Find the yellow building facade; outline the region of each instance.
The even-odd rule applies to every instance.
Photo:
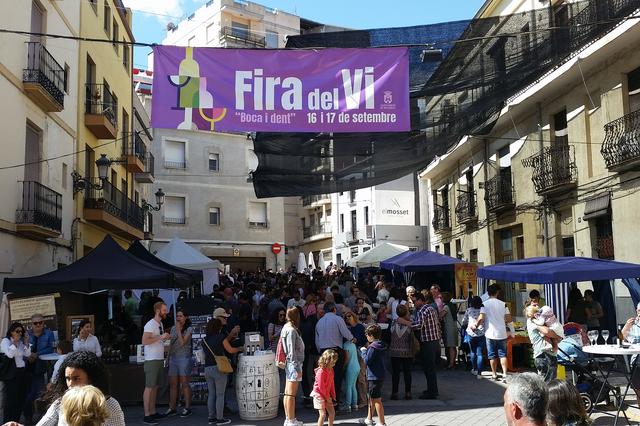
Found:
[[[437,158],[421,175],[421,194],[430,214],[422,219],[431,225],[430,249],[486,265],[539,256],[582,256],[640,263],[640,252],[634,249],[637,224],[640,219],[638,183],[640,158],[640,53],[634,48],[640,41],[637,21],[632,19],[619,24],[581,50],[574,52],[532,84],[528,85],[505,103],[494,126],[486,135],[461,138],[447,153]],[[523,2],[493,2],[487,2],[483,10],[498,13],[518,11]],[[517,284],[506,296],[515,308],[521,307],[520,293],[528,289]],[[634,311],[632,303],[617,303],[618,317],[622,318]],[[614,293],[618,300],[629,297],[623,285],[615,285]],[[562,7],[561,1],[553,7]]]
[[[80,37],[115,41],[113,43],[82,41],[79,47],[78,106],[77,157],[75,169],[84,180],[76,183],[75,203],[77,222],[74,248],[77,259],[99,244],[107,233],[126,248],[133,239],[144,239],[146,214],[141,205],[144,181],[137,178],[146,171],[145,159],[150,151],[139,133],[133,132],[132,79],[132,46],[128,44],[134,40],[131,29],[132,12],[124,6],[121,0],[89,0],[81,2]],[[111,161],[105,180],[101,181],[96,163],[103,155]]]

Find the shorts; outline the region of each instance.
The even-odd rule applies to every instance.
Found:
[[[192,366],[191,357],[176,357],[172,356],[169,360],[169,364],[168,377],[174,377],[178,376],[187,377],[191,375]]]
[[[164,371],[164,360],[150,360],[144,362],[145,383],[145,387],[150,388],[155,387],[159,385]]]
[[[313,398],[313,408],[319,410],[325,410],[326,408],[326,403],[325,399],[315,396]]]
[[[505,358],[507,357],[507,339],[502,339],[498,340],[486,338],[487,350],[487,355],[488,359]]]
[[[302,373],[301,375],[302,370],[301,366],[297,368],[294,364],[290,362],[286,362],[285,367],[285,373],[286,381],[293,382],[300,382],[302,379]]]
[[[383,381],[381,380],[368,380],[368,395],[370,399],[377,399],[382,398],[382,393]]]

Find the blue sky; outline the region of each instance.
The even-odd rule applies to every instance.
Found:
[[[390,1],[374,0],[264,0],[255,2],[295,14],[310,20],[357,29],[409,26],[466,19],[472,18],[485,0],[401,0]],[[124,0],[125,5],[133,9],[133,24],[136,41],[150,43],[159,43],[164,39],[166,23],[170,21],[177,23],[206,2],[206,0]],[[134,66],[146,69],[148,48],[137,47],[134,51]]]

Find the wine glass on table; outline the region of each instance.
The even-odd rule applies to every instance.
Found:
[[[589,340],[591,344],[591,345],[595,345],[596,335],[597,330],[591,330],[587,332]]]
[[[603,329],[601,333],[604,340],[604,343],[605,345],[608,344],[608,339],[610,335],[610,334],[609,330],[605,329],[604,331]]]

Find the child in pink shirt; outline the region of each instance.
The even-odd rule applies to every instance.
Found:
[[[315,369],[315,380],[311,394],[314,402],[314,408],[318,410],[319,414],[318,422],[318,426],[323,426],[325,418],[325,410],[328,418],[328,425],[333,426],[335,417],[334,400],[336,400],[336,395],[334,383],[334,373],[333,369],[337,361],[337,353],[333,350],[327,349],[322,354],[318,362],[318,368]]]

